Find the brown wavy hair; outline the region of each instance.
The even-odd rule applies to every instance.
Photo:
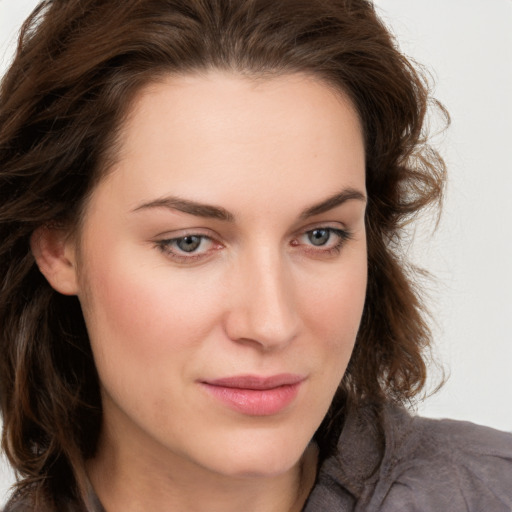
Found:
[[[366,213],[369,282],[363,316],[351,361],[329,412],[315,435],[323,458],[332,450],[348,406],[409,401],[424,388],[426,376],[425,354],[432,340],[416,285],[417,281],[405,259],[400,242],[404,226],[422,209],[440,203],[444,178],[444,161],[425,143],[424,118],[430,105],[444,112],[430,97],[426,78],[399,52],[392,36],[376,14],[373,4],[365,0],[44,0],[22,27],[16,55],[0,86],[0,398],[4,424],[2,445],[19,478],[18,488],[50,503],[57,495],[79,500],[87,488],[84,462],[94,454],[101,423],[101,404],[97,374],[78,299],[56,293],[37,269],[28,241],[36,228],[46,225],[77,227],[88,195],[107,170],[116,150],[116,138],[134,96],[145,85],[165,74],[180,74],[213,68],[259,77],[293,73],[309,73],[350,97],[359,115],[365,138],[368,204]]]

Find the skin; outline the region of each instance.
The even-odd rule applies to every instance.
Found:
[[[76,238],[45,231],[33,242],[35,257],[51,284],[62,293],[77,294],[82,306],[101,383],[104,419],[97,455],[87,466],[94,487],[107,511],[283,511],[300,510],[315,479],[315,450],[309,442],[327,410],[352,353],[364,303],[367,274],[365,223],[365,157],[360,124],[350,101],[321,82],[301,74],[256,79],[213,71],[203,74],[168,77],[141,90],[121,131],[121,148],[115,166],[98,185],[87,206],[77,245]],[[283,409],[271,415],[250,415],[234,410],[204,390],[201,381],[238,375],[268,376],[289,373],[303,377],[296,397]],[[211,218],[170,197],[218,207],[225,218]],[[346,201],[311,212],[312,207],[344,192]],[[182,251],[192,239],[201,243],[190,253]]]

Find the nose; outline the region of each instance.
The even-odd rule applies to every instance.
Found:
[[[228,312],[226,312],[225,329],[229,338],[240,343],[252,344],[265,351],[276,350],[287,346],[297,336],[300,326],[300,320],[296,307],[296,297],[292,275],[282,256],[276,251],[262,250],[238,263],[236,270],[232,272],[229,281],[231,285],[227,291],[230,296]]]

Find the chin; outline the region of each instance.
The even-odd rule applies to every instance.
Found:
[[[216,472],[235,478],[275,477],[285,474],[299,462],[305,451],[310,441],[310,436],[293,437],[290,433],[287,437],[267,435],[258,439],[234,440],[221,448],[221,452],[213,453],[209,465],[216,466]]]

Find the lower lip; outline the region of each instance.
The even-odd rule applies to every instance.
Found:
[[[258,416],[267,416],[276,414],[287,408],[297,396],[301,382],[280,386],[275,388],[262,390],[245,389],[228,387],[211,385],[206,383],[201,383],[209,393],[232,409],[247,415]]]

